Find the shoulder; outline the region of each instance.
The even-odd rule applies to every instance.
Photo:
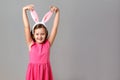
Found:
[[[46,40],[43,44],[43,46],[50,48],[51,47],[50,44],[49,40]]]
[[[48,39],[43,43],[50,46],[50,41]]]

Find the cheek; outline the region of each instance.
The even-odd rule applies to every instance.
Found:
[[[34,35],[34,38],[36,38],[36,35]]]
[[[35,39],[39,36],[36,35],[34,35],[34,39]]]
[[[45,36],[47,35],[42,35],[43,38],[47,37]]]

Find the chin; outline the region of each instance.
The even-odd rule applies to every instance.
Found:
[[[44,41],[35,41],[40,44],[44,43]]]
[[[36,43],[42,44],[44,42],[38,42]]]

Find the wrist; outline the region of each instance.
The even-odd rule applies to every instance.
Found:
[[[58,7],[54,12],[56,14],[58,14],[60,11]]]
[[[58,7],[56,10],[56,13],[60,11]]]
[[[29,10],[27,8],[27,7],[23,7],[23,11]]]

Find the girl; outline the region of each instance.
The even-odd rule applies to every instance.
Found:
[[[50,9],[51,14],[54,13],[55,15],[52,29],[50,34],[48,37],[48,33],[45,23],[47,21],[38,22],[39,21],[36,19],[34,19],[35,18],[37,17],[36,12],[34,10],[34,5],[30,4],[32,5],[28,5],[24,7],[23,8],[23,21],[24,25],[25,35],[26,40],[29,51],[29,62],[27,71],[26,76],[26,80],[53,80],[52,71],[50,64],[50,48],[52,45],[54,41],[55,37],[56,36],[59,22],[60,11],[59,10],[56,6],[51,6]],[[38,21],[37,22],[34,26],[33,25],[32,33],[31,35],[30,29],[30,25],[28,20],[27,11],[29,11],[33,13],[33,18],[34,20]],[[43,19],[46,19],[46,17],[49,17],[49,13],[48,15]]]

